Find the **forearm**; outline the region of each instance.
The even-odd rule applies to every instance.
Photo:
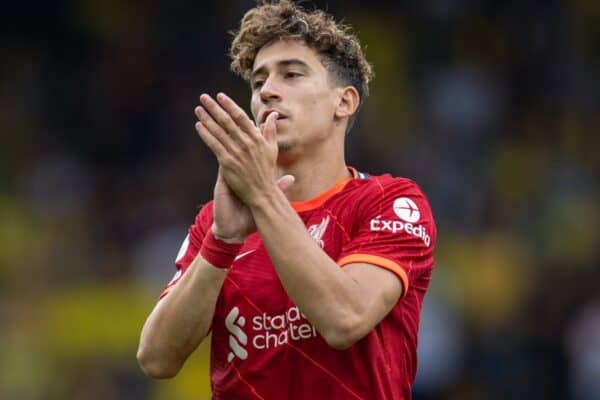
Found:
[[[142,368],[148,375],[158,378],[167,378],[176,375],[187,358],[201,342],[208,332],[214,314],[215,306],[218,296],[226,275],[226,271],[212,266],[205,261],[202,257],[198,255],[182,278],[172,289],[167,296],[161,299],[148,318],[142,330],[138,352],[138,360]]]
[[[252,213],[258,229],[279,277],[287,293],[308,319],[328,342],[337,348],[336,342],[344,341],[348,331],[354,329],[365,309],[360,286],[327,255],[309,235],[304,224],[280,191],[276,191],[265,200],[252,207]]]

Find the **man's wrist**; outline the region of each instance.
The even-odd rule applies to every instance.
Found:
[[[213,230],[212,229],[212,234],[217,241],[223,242],[227,244],[243,244],[245,240],[245,238],[241,237],[224,237],[220,235]]]
[[[243,244],[242,242],[229,243],[219,239],[214,235],[211,228],[207,233],[204,238],[200,249],[200,253],[204,260],[216,268],[225,269],[229,269]]]
[[[260,194],[252,197],[252,203],[247,205],[252,213],[263,210],[267,208],[271,208],[279,201],[289,202],[282,190],[275,186],[270,190],[260,192]]]
[[[224,242],[228,244],[242,244],[245,240],[246,236],[228,236],[224,235],[219,231],[218,227],[214,221],[211,227],[210,231],[216,240]]]

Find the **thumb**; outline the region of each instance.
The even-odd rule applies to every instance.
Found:
[[[222,168],[219,164],[218,168],[217,181],[218,182],[224,182],[224,180],[222,174]]]
[[[276,132],[277,130],[275,122],[279,116],[277,112],[273,112],[268,115],[266,120],[262,127],[262,133],[266,140],[269,142],[273,141],[276,136]]]
[[[214,193],[215,197],[217,197],[217,195],[230,195],[232,192],[224,178],[223,175],[221,166],[219,166],[216,183],[215,182]]]
[[[285,193],[293,184],[295,181],[295,177],[292,175],[287,175],[280,177],[277,181],[277,185],[281,191],[282,190]]]

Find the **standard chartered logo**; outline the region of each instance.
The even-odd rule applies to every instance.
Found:
[[[236,356],[244,361],[248,357],[248,353],[244,346],[247,346],[247,336],[242,329],[245,324],[245,318],[239,315],[240,312],[238,307],[233,307],[225,319],[225,324],[227,329],[230,333],[229,338],[229,343],[231,350],[227,357],[228,362],[231,362]]]
[[[293,306],[281,314],[271,315],[264,313],[251,317],[252,324],[244,330],[246,323],[246,319],[240,315],[240,311],[238,307],[233,307],[225,319],[225,324],[227,329],[230,333],[229,338],[229,345],[231,350],[227,357],[229,363],[236,357],[242,360],[248,359],[248,353],[246,349],[250,342],[254,349],[261,350],[273,349],[292,341],[298,341],[312,338],[317,336],[316,330],[306,319],[297,306]],[[251,335],[250,341],[247,332]]]

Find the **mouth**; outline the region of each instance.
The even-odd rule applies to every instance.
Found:
[[[266,122],[267,118],[271,113],[276,112],[278,113],[277,121],[281,120],[289,118],[288,117],[277,110],[270,109],[270,110],[265,111],[262,115],[261,119],[260,120],[260,124],[264,124]]]

